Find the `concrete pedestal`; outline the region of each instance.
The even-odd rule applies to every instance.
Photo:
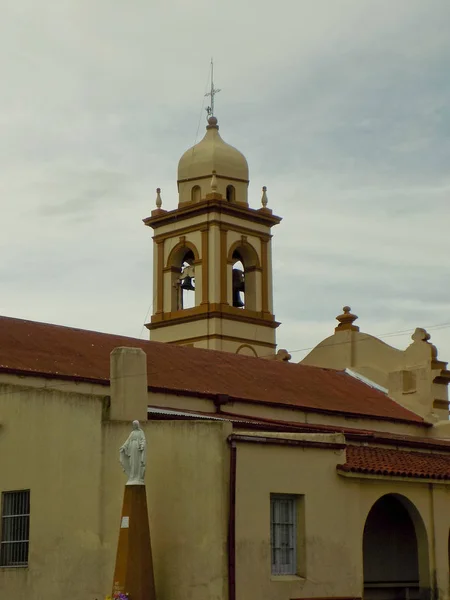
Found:
[[[116,561],[113,584],[113,594],[117,592],[129,593],[130,600],[156,600],[149,525],[146,496],[146,489],[144,485],[129,485],[125,487]]]

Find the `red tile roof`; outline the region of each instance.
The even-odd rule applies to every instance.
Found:
[[[141,347],[148,356],[148,381],[150,389],[213,398],[224,394],[235,400],[267,403],[310,411],[343,414],[347,416],[359,416],[420,424],[424,424],[422,418],[402,407],[381,392],[366,385],[341,371],[235,355],[230,353],[177,346],[108,334],[4,317],[0,317],[0,371],[97,382],[107,385],[109,381],[109,354],[116,346]]]
[[[400,451],[395,449],[363,446],[349,445],[346,450],[347,463],[337,466],[338,471],[376,475],[396,476],[433,479],[450,479],[450,454],[445,455],[433,453],[424,453],[417,451]]]

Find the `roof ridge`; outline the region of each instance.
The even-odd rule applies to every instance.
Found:
[[[175,343],[168,343],[118,334],[114,333],[65,325],[43,321],[39,321],[17,317],[11,317],[4,315],[0,315],[0,320],[4,319],[6,320],[19,322],[25,324],[31,324],[57,328],[61,330],[71,331],[81,333],[89,333],[102,336],[120,338],[125,340],[138,342],[140,344],[144,344],[161,346],[175,348],[182,351],[191,352],[201,352],[210,354],[212,351],[228,357],[237,355],[230,352],[225,351],[179,345]],[[310,369],[328,371],[341,372],[345,375],[345,370],[319,366],[309,365],[305,365],[301,363],[294,363],[286,361],[268,361],[264,363],[269,369],[271,364],[281,364],[298,367],[305,370]],[[254,361],[259,360],[267,357],[259,357],[243,355],[239,355],[239,359]]]
[[[142,348],[147,354],[148,385],[151,390],[164,389],[167,393],[214,398],[222,395],[240,401],[281,408],[374,419],[423,424],[423,418],[398,404],[391,398],[340,370],[233,354],[229,352],[189,347],[60,325],[10,317],[0,317],[0,365],[3,372],[76,380],[103,381],[107,386],[110,375],[110,353],[118,346]]]

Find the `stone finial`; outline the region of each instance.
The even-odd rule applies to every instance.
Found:
[[[285,349],[279,349],[275,357],[275,360],[284,362],[288,362],[292,358],[290,353]]]
[[[430,347],[432,359],[437,359],[437,348],[432,344],[429,341],[431,338],[430,334],[426,330],[422,328],[416,328],[411,338],[414,344],[418,344],[423,343],[427,344]]]
[[[162,204],[161,193],[161,188],[157,188],[156,191],[157,194],[156,199],[156,207],[159,209],[161,209]]]
[[[267,188],[268,187],[264,186],[262,188],[262,194],[261,203],[263,207],[263,208],[267,208],[268,200],[267,193]]]
[[[288,362],[290,361],[292,357],[290,353],[285,349],[279,349],[276,354],[269,354],[271,355],[262,356],[261,358],[268,360],[274,360],[280,362]]]
[[[359,327],[353,324],[358,317],[351,313],[351,308],[348,306],[343,306],[343,313],[335,318],[340,324],[335,328],[335,332],[346,330],[359,331]]]
[[[211,185],[211,189],[213,193],[217,192],[217,180],[216,173],[215,169],[212,173]]]
[[[217,118],[215,116],[211,116],[208,118],[208,122],[207,129],[219,129],[218,122]]]

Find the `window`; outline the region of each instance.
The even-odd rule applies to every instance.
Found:
[[[273,575],[297,575],[297,497],[293,495],[289,495],[271,494],[271,566]]]
[[[226,189],[226,198],[228,202],[234,202],[235,200],[235,190],[234,186],[230,185],[228,185]]]
[[[30,490],[19,491],[3,492],[2,497],[1,538],[0,547],[0,567],[24,567],[28,565],[29,536],[30,504]]]
[[[201,190],[200,186],[197,185],[193,187],[191,191],[191,201],[194,202],[200,202],[201,198]]]

